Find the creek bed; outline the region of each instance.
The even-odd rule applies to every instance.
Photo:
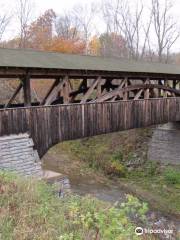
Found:
[[[103,201],[111,202],[113,206],[117,201],[119,204],[125,201],[127,192],[120,186],[119,187],[118,183],[111,180],[105,181],[107,182],[102,181],[98,181],[94,178],[88,175],[84,176],[78,175],[71,175],[67,176],[63,176],[65,177],[62,179],[67,179],[68,180],[64,182],[70,182],[70,187],[73,194],[81,195],[82,196],[89,195]],[[169,216],[165,216],[160,212],[150,209],[148,213],[147,214],[147,224],[143,226],[142,227],[147,229],[162,230],[170,230],[169,234],[156,234],[157,239],[163,240],[165,239],[169,239],[173,240],[180,239],[177,235],[180,229],[180,222],[176,219],[173,217]],[[141,227],[142,226],[139,226],[137,221],[137,227]],[[173,233],[171,233],[172,229]],[[133,221],[135,218],[134,216]]]

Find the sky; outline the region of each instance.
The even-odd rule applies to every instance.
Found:
[[[71,9],[74,6],[80,3],[81,4],[90,4],[91,2],[100,3],[106,0],[32,0],[30,1],[34,1],[34,10],[35,10],[33,15],[34,19],[40,15],[44,13],[45,10],[53,8],[52,9],[58,14],[62,14],[67,11]],[[0,0],[0,11],[2,11],[2,9],[6,9],[10,11],[9,9],[15,9],[15,5],[17,1],[18,0]],[[11,20],[11,24],[8,28],[8,31],[5,37],[5,39],[7,39],[12,38],[16,33],[17,35],[17,27],[15,17],[12,22]],[[180,24],[180,13],[179,15],[180,7],[180,0],[171,0],[174,2],[174,6],[172,14],[176,17]],[[102,23],[100,19],[96,19],[95,25],[97,26],[100,31],[102,31],[103,27],[100,27]],[[180,53],[180,38],[176,43],[173,50],[175,51],[179,51]],[[143,4],[145,4],[147,8],[148,6],[148,2],[149,4],[151,0],[142,0]],[[136,0],[130,0],[128,1],[132,4],[132,8]]]
[[[96,3],[100,2],[100,4],[102,0],[29,0],[33,2],[34,12],[32,18],[32,20],[35,19],[42,14],[48,9],[53,9],[56,13],[58,15],[62,14],[67,11],[71,9],[74,6],[80,4],[91,4],[91,2],[96,2]],[[0,11],[8,11],[9,13],[9,15],[16,15],[13,11],[15,11],[16,5],[18,0],[0,0]],[[6,39],[13,38],[14,35],[16,35],[17,24],[16,23],[16,16],[14,16],[13,19],[13,20],[10,25],[6,31],[7,32],[3,39]]]
[[[42,12],[47,9],[52,8],[58,13],[62,13],[65,11],[63,10],[67,10],[71,8],[75,5],[80,3],[87,4],[90,2],[95,2],[92,0],[36,0],[35,3],[36,5],[39,10],[39,12]],[[100,0],[96,0],[96,2],[100,2]]]

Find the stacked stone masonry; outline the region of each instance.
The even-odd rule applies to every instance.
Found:
[[[171,122],[171,123],[160,125],[156,127],[153,131],[152,139],[151,140],[149,145],[148,158],[150,160],[159,162],[164,165],[172,164],[173,165],[179,165],[180,163],[180,122]]]
[[[33,141],[29,136],[29,135],[25,133],[26,134],[12,135],[8,136],[0,137],[0,169],[14,171],[18,173],[26,176],[30,175],[31,176],[42,177],[42,173],[41,164],[37,151],[33,149],[34,145]]]

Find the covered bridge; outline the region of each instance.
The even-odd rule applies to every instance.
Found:
[[[150,126],[154,124],[165,123],[171,121],[180,121],[180,66],[155,63],[136,62],[115,58],[109,58],[86,56],[27,50],[0,49],[0,78],[7,79],[18,79],[18,85],[11,97],[0,109],[0,136],[24,133],[28,133],[33,140],[36,149],[41,157],[45,154],[50,147],[61,141],[74,139],[134,128]],[[31,80],[37,81],[42,78],[44,86],[46,85],[46,79],[52,81],[51,85],[41,100],[35,102],[32,98],[31,89]],[[24,99],[23,104],[12,104],[21,89],[24,91]]]

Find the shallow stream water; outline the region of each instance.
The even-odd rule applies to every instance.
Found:
[[[53,160],[51,155],[51,164],[53,162],[53,167],[46,163],[45,168],[50,169],[63,174],[69,179],[70,184],[72,193],[77,194],[83,196],[88,194],[100,200],[109,202],[113,204],[118,202],[120,203],[126,201],[126,195],[128,192],[119,185],[117,181],[110,180],[101,176],[97,176],[96,174],[88,173],[82,173],[80,172],[78,164],[73,166],[68,161],[68,159],[63,159],[67,156],[61,156],[61,160],[56,162],[55,159]],[[172,230],[174,232],[171,234],[155,234],[156,239],[168,239],[175,240],[180,239],[180,235],[178,236],[180,228],[180,220],[172,216],[167,216],[160,212],[150,209],[147,215],[147,224],[145,227],[148,229]],[[138,226],[138,222],[136,227],[142,227]]]

